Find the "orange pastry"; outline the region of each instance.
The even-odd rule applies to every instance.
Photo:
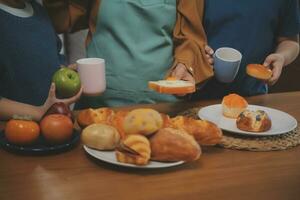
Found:
[[[246,70],[247,74],[253,77],[261,80],[265,80],[265,81],[270,79],[272,75],[272,70],[265,66],[260,64],[249,64],[248,66],[247,64]]]
[[[151,150],[152,151],[151,156],[152,160],[171,162],[169,161],[193,161],[199,159],[201,154],[201,148],[192,136],[188,134],[183,130],[170,128],[163,128],[158,131],[155,135],[150,138]]]
[[[150,158],[151,152],[150,144],[148,139],[145,136],[141,135],[129,135],[124,139],[122,140],[116,151],[116,158],[119,162],[140,165],[144,165],[148,164]]]
[[[122,139],[125,138],[124,123],[125,118],[129,112],[130,111],[119,111],[117,112],[113,115],[113,116],[111,120],[111,125],[115,127],[118,131],[120,135],[120,136]]]
[[[77,119],[78,124],[83,128],[94,123],[99,123],[110,124],[111,118],[113,117],[114,113],[115,112],[111,109],[107,108],[103,108],[95,109],[90,108],[81,111],[78,116]]]
[[[236,94],[230,94],[226,96],[225,96],[222,101],[222,112],[225,117],[233,118],[237,118],[239,114],[245,110],[247,108],[248,104],[246,100],[242,97]]]

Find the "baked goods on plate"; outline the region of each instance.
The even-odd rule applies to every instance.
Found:
[[[126,138],[122,140],[116,150],[116,158],[119,162],[140,165],[144,165],[148,164],[150,158],[151,152],[149,140],[144,136],[142,135],[133,134],[135,135],[130,135],[126,136]]]
[[[105,108],[94,109],[90,108],[80,111],[78,115],[77,120],[78,124],[83,128],[89,125],[96,123],[101,123],[110,124],[112,118],[115,113],[114,112],[112,109],[103,107]]]
[[[209,121],[205,120],[196,120],[192,118],[182,116],[178,116],[171,119],[171,127],[178,129],[182,129],[186,131],[186,132],[194,137],[194,138],[198,143],[198,144],[207,146],[210,145],[214,145],[219,144],[221,140],[223,135],[221,129],[215,124]]]
[[[158,131],[154,136],[150,138],[151,150],[151,159],[158,161],[169,161],[167,162],[174,161],[193,161],[199,159],[201,154],[201,148],[192,136],[188,134],[183,130],[179,129],[167,128],[163,128]]]
[[[268,80],[270,79],[272,75],[272,71],[267,67],[263,65],[259,64],[249,64],[248,66],[247,64],[246,70],[247,74],[255,78],[262,80]]]
[[[266,112],[262,110],[253,111],[249,110],[245,110],[239,115],[236,121],[237,128],[238,128],[245,131],[256,132],[263,132],[268,131],[271,127],[272,123],[270,118]]]
[[[151,89],[156,91],[156,92],[168,94],[185,94],[192,93],[196,91],[195,84],[191,82],[182,80],[178,80],[174,78],[169,78],[165,80],[153,81],[149,81],[148,86]]]
[[[145,109],[136,109],[129,112],[126,116],[123,123],[124,129],[124,131],[126,135],[133,134],[150,135],[157,131],[158,130],[163,126],[163,120],[159,112],[156,111],[156,110],[144,108]]]
[[[111,150],[115,149],[115,148],[119,142],[120,138],[120,136],[118,132],[114,127],[104,124],[94,124],[90,125],[84,129],[83,129],[81,137],[83,144],[84,144],[89,147],[100,150]]]
[[[224,97],[223,96],[222,105],[222,112],[225,117],[233,118],[237,118],[239,114],[245,110],[247,108],[248,104],[246,100],[241,96],[237,94],[230,94]]]

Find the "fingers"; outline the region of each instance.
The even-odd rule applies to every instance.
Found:
[[[273,63],[272,76],[268,81],[268,85],[274,85],[278,80],[281,74],[282,70],[282,67],[278,64],[280,63]]]
[[[52,82],[50,88],[48,95],[48,98],[56,98],[55,90],[56,91],[55,83]]]
[[[184,77],[185,73],[188,73],[186,67],[183,65],[185,64],[179,63],[174,69],[171,74],[171,76],[176,77],[176,79],[180,80]]]
[[[73,64],[68,65],[68,68],[73,69],[71,70],[77,71],[77,64],[75,63]]]
[[[214,50],[210,47],[211,46],[205,45],[205,51],[207,55],[208,53],[211,57],[214,53]]]
[[[206,45],[205,48],[205,55],[209,64],[212,65],[213,65],[214,62],[213,57],[214,52],[212,48],[210,46]]]
[[[82,93],[83,89],[83,87],[81,87],[79,91],[75,96],[65,99],[63,99],[63,102],[68,105],[69,105],[76,102],[78,100],[79,100],[80,97]]]
[[[266,66],[271,66],[271,65],[276,59],[276,57],[272,54],[268,56],[267,57],[264,62],[263,65]]]

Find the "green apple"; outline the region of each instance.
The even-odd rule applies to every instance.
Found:
[[[56,94],[58,98],[68,98],[73,96],[77,94],[79,91],[81,87],[81,83],[80,78],[77,72],[73,70],[66,67],[63,67],[54,73],[52,80],[55,84],[56,90]]]

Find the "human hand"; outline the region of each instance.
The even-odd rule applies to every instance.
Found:
[[[195,84],[195,80],[192,74],[187,70],[186,66],[182,63],[178,63],[174,69],[173,70],[171,74],[172,77],[174,77],[179,80],[183,80],[193,82],[191,83]],[[187,94],[177,94],[177,96],[184,96]]]
[[[283,66],[284,68],[285,59],[283,55],[278,53],[274,53],[267,56],[267,57],[262,65],[270,67],[271,71],[272,69],[272,74],[271,78],[267,81],[268,85],[274,85],[278,80],[281,74],[282,70]]]
[[[78,93],[74,96],[69,98],[62,99],[58,99],[56,96],[55,88],[55,84],[53,83],[52,82],[49,92],[48,97],[44,104],[44,105],[40,106],[44,113],[45,112],[55,103],[60,102],[66,103],[64,104],[69,105],[76,102],[80,97],[82,93],[82,86]]]
[[[77,64],[75,63],[71,64],[70,63],[67,67],[67,68],[69,68],[75,71],[77,71]],[[61,67],[66,67],[65,65],[61,65],[60,67],[63,68]]]
[[[206,57],[208,61],[209,64],[211,65],[215,64],[214,63],[213,57],[214,51],[210,46],[206,45],[205,46],[205,51]]]
[[[187,70],[186,66],[182,63],[178,63],[174,69],[173,70],[171,74],[171,76],[177,78],[175,79],[189,81],[193,83],[195,83],[195,80],[192,74]]]

